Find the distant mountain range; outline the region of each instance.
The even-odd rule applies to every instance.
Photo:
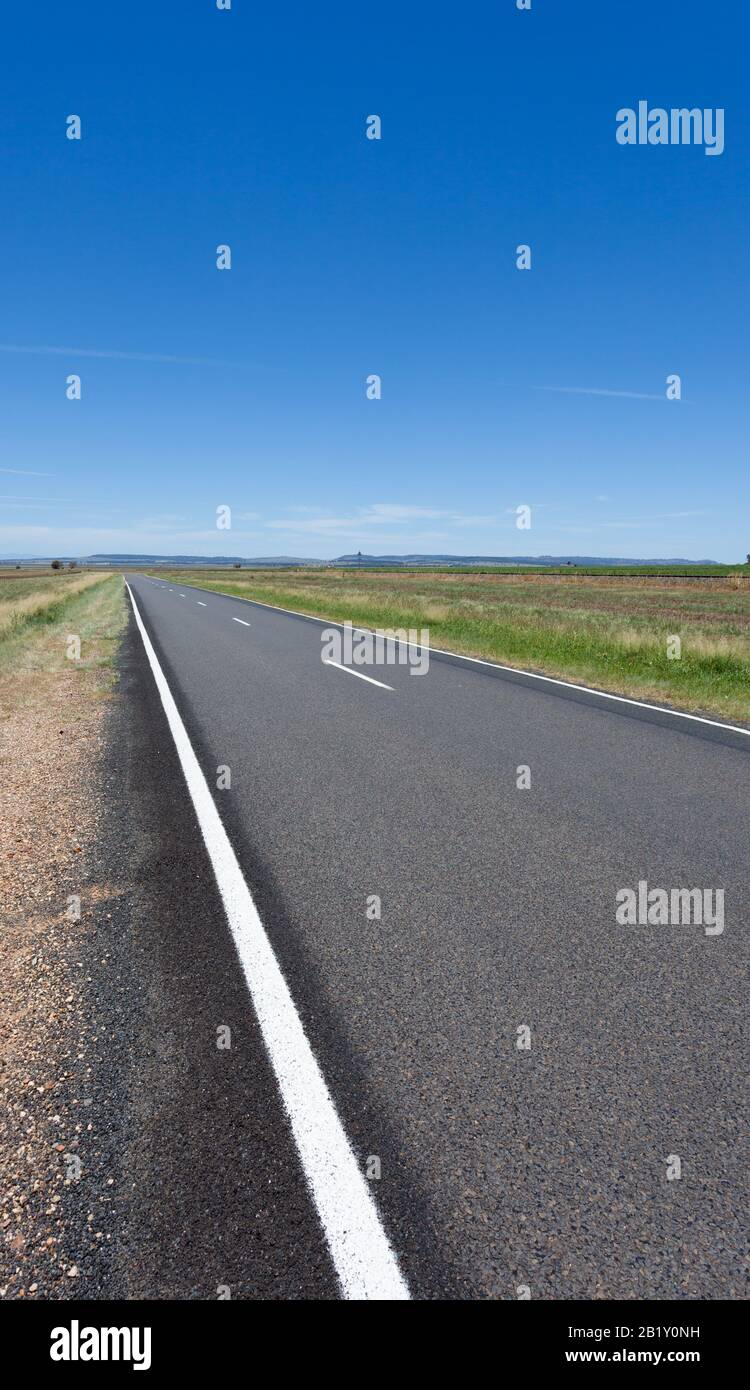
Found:
[[[552,566],[575,565],[587,566],[596,565],[608,566],[661,565],[709,565],[721,563],[710,560],[660,559],[642,559],[578,556],[485,556],[425,555],[415,554],[399,556],[374,556],[362,554],[342,556],[330,563],[337,566],[378,565],[414,566],[425,565],[513,565]]]
[[[499,566],[503,565],[558,566],[572,565],[589,566],[689,565],[708,566],[721,563],[709,559],[690,560],[679,557],[666,559],[641,559],[576,555],[508,556],[425,554],[391,555],[350,554],[327,560],[294,556],[267,556],[261,557],[170,555],[107,553],[82,557],[54,556],[31,559],[17,555],[5,556],[0,563],[49,564],[54,557],[67,563],[72,558],[82,565],[127,565],[150,566],[164,564],[176,567],[206,566],[225,567],[286,567],[290,566],[373,567],[456,566]]]

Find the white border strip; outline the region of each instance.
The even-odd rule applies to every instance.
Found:
[[[520,675],[529,679],[566,687],[590,695],[620,703],[625,703],[638,709],[653,711],[659,714],[691,721],[750,737],[750,729],[727,724],[665,706],[659,706],[579,684],[491,661],[425,645],[407,642],[403,644],[419,651],[426,651],[448,656],[456,660],[464,661]],[[260,600],[241,597],[216,590],[207,590],[198,586],[191,586],[220,597],[225,597],[320,622],[328,626],[344,628],[343,622],[266,603]],[[377,635],[375,630],[352,625],[353,632]],[[403,639],[395,638],[400,644]]]
[[[372,1197],[347,1138],[290,993],[217,810],[128,583],[128,593],[216,879],[233,938],[309,1186],[345,1297],[362,1300],[405,1300],[411,1297],[382,1225]]]

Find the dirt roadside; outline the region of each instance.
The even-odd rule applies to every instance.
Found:
[[[131,614],[109,671],[91,673],[91,699],[82,700],[81,669],[28,670],[22,702],[5,701],[0,673],[2,929],[0,933],[0,1296],[9,1299],[213,1299],[229,1288],[232,1298],[336,1298],[336,1281],[253,1011],[144,647]],[[231,1026],[232,1050],[217,1047],[217,1026]],[[80,897],[80,920],[69,916],[69,899]]]
[[[101,869],[97,848],[105,799],[105,753],[115,691],[111,658],[125,620],[124,598],[115,580],[90,592],[77,610],[18,638],[0,673],[0,890],[2,929],[0,936],[0,1183],[0,1295],[9,1298],[95,1296],[114,1291],[112,1247],[120,1224],[121,1184],[118,1180],[118,1135],[123,1064],[110,1020],[96,1004],[112,961],[110,934],[126,887]],[[81,661],[66,660],[66,639],[71,628],[83,634]]]

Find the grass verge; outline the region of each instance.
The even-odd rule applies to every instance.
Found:
[[[70,581],[61,593],[59,586],[52,588],[46,579],[39,580],[37,591],[17,596],[12,604],[0,604],[0,718],[25,702],[38,705],[50,697],[52,687],[65,683],[69,700],[108,694],[114,681],[114,657],[126,620],[124,585],[120,575],[97,575]],[[80,642],[80,658],[71,659],[71,636]]]

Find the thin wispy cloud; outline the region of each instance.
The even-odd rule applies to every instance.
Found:
[[[0,351],[11,354],[50,355],[73,357],[84,357],[101,359],[170,364],[221,367],[239,367],[249,365],[217,359],[166,354],[145,353],[57,346],[28,346],[5,344],[0,344]]]
[[[168,532],[174,533],[176,538],[182,535],[191,535],[197,533],[197,525],[196,521],[182,514],[168,513],[161,513],[140,518],[135,523],[136,529],[140,532],[148,533],[155,532],[164,533]],[[260,514],[253,512],[232,511],[232,523],[239,521],[252,521],[260,519]],[[201,530],[200,535],[206,535]]]
[[[0,474],[20,476],[42,477],[47,478],[55,477],[56,475],[51,473],[39,472],[28,470],[10,469],[0,468]]]
[[[139,525],[114,527],[101,523],[94,524],[94,518],[85,517],[78,524],[71,522],[62,527],[58,524],[12,524],[0,527],[0,555],[5,547],[17,549],[29,543],[54,541],[57,546],[78,551],[83,554],[113,550],[124,553],[175,553],[175,536],[173,531],[144,531]],[[180,541],[186,543],[180,553],[189,553],[215,555],[227,552],[227,544],[221,544],[221,535],[214,527],[180,532]],[[262,538],[258,533],[234,531],[225,533],[225,541],[244,540],[250,537],[259,542]]]
[[[458,511],[438,509],[412,505],[378,503],[356,509],[353,515],[342,516],[318,515],[297,520],[269,520],[263,524],[269,529],[289,531],[298,534],[302,533],[328,535],[339,533],[366,534],[366,528],[393,525],[404,525],[417,521],[438,521],[453,527],[471,527],[496,524],[495,517],[465,514]],[[440,538],[445,540],[445,534],[441,533]]]
[[[532,389],[543,391],[594,396],[611,397],[635,399],[667,401],[666,393],[645,393],[608,389],[573,387],[551,386],[537,386]]]
[[[1,495],[0,502],[39,503],[73,503],[76,499],[70,499],[53,497],[20,495]]]
[[[601,526],[607,528],[637,528],[641,526],[654,526],[666,521],[677,519],[682,519],[708,516],[712,513],[702,509],[694,509],[658,514],[647,517],[628,519],[621,519],[599,522]]]

